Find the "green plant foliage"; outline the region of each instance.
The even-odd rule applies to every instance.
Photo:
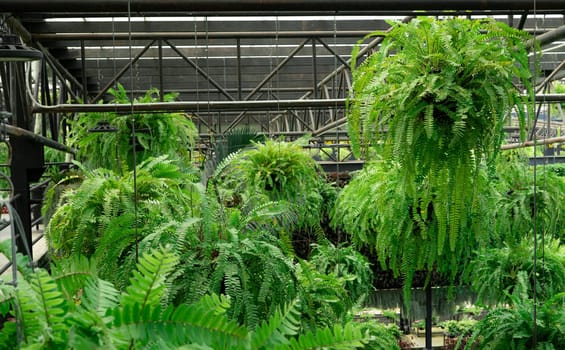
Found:
[[[565,315],[563,311],[565,307],[565,293],[560,293],[550,298],[536,308],[536,342],[534,346],[534,332],[533,328],[534,312],[533,300],[523,296],[513,295],[509,297],[511,303],[510,307],[499,307],[489,312],[486,317],[477,323],[472,335],[468,340],[465,349],[484,349],[495,350],[518,349],[556,350],[565,348]]]
[[[531,111],[533,92],[525,42],[528,35],[494,20],[474,21],[456,18],[443,20],[421,17],[406,23],[392,23],[392,30],[386,33],[380,49],[358,65],[352,61],[353,87],[348,106],[348,127],[352,145],[356,155],[372,147],[381,155],[383,160],[398,166],[396,191],[390,187],[390,193],[397,192],[412,209],[410,222],[406,221],[407,216],[401,212],[396,225],[414,236],[412,230],[417,224],[420,237],[437,236],[437,240],[429,240],[418,249],[411,244],[403,254],[403,264],[426,265],[428,270],[433,268],[437,259],[453,256],[460,241],[468,249],[470,242],[466,235],[469,206],[480,193],[482,180],[480,174],[483,159],[491,165],[497,155],[503,138],[503,126],[513,110],[517,111],[522,129],[525,127],[525,108]],[[404,241],[398,235],[393,242],[380,242],[386,244]],[[522,87],[529,93],[524,97],[520,96]],[[390,253],[385,255],[394,260],[399,256]],[[351,57],[357,57],[356,50]]]
[[[490,226],[493,221],[494,206],[492,187],[484,171],[480,172],[474,182],[478,190],[476,196],[465,199],[465,211],[461,213],[461,223],[464,227],[453,242],[454,236],[441,235],[441,223],[433,214],[437,208],[429,202],[417,202],[415,207],[414,200],[400,183],[399,170],[397,166],[388,166],[383,162],[377,162],[365,166],[339,194],[333,213],[332,221],[334,225],[343,227],[350,235],[355,244],[367,246],[376,253],[382,267],[391,268],[395,276],[402,275],[404,282],[405,303],[410,299],[410,290],[415,272],[421,270],[428,270],[428,279],[433,270],[454,282],[456,276],[471,259],[473,251],[468,247],[480,247],[490,243]],[[445,246],[450,249],[441,249]]]
[[[297,308],[300,302],[296,300],[277,310],[268,318],[262,321],[255,331],[226,318],[230,307],[230,300],[224,296],[206,295],[193,304],[183,304],[176,306],[163,302],[167,293],[170,274],[178,262],[178,256],[165,249],[161,248],[142,255],[130,285],[120,294],[108,283],[94,278],[81,287],[82,280],[74,279],[68,282],[74,282],[72,290],[85,290],[69,299],[59,290],[60,286],[54,279],[65,279],[62,275],[52,277],[40,268],[26,275],[16,290],[11,287],[1,286],[0,310],[5,310],[7,303],[11,306],[9,314],[17,317],[17,322],[5,322],[0,341],[7,340],[5,335],[21,334],[21,338],[6,344],[15,345],[11,348],[34,349],[225,349],[356,349],[362,347],[368,338],[357,325],[350,323],[329,328],[317,328],[307,332],[301,332]],[[65,270],[65,274],[76,272]]]
[[[137,164],[148,158],[168,155],[182,166],[188,166],[189,151],[194,145],[197,134],[196,128],[188,116],[182,113],[138,113],[133,115],[108,112],[93,112],[78,115],[76,120],[72,122],[71,133],[69,141],[71,146],[79,149],[77,157],[87,168],[92,169],[100,167],[121,171],[124,164],[128,170],[133,169],[133,148],[132,121],[135,120],[136,140],[136,158]],[[111,103],[122,104],[131,104],[130,99],[122,85],[118,85],[116,89],[110,89],[109,93],[114,97]],[[143,97],[133,99],[133,103],[152,103],[161,101],[158,95],[158,90],[150,89]],[[88,131],[98,127],[100,122],[107,122],[109,126],[118,129],[114,132],[94,132]],[[173,102],[177,94],[170,93],[163,96],[163,102]]]
[[[533,241],[525,240],[519,244],[497,248],[488,248],[480,250],[469,265],[467,273],[467,279],[475,291],[479,302],[493,305],[509,303],[509,298],[520,285],[520,272],[524,273],[527,279],[527,283],[532,286],[536,283],[537,291],[537,297],[541,300],[545,300],[558,293],[565,290],[565,246],[560,246],[558,241],[548,242],[543,246],[538,246],[536,268],[534,272]]]
[[[331,191],[321,173],[322,171],[317,164],[302,148],[303,140],[288,142],[267,140],[263,143],[255,143],[253,148],[244,150],[237,154],[229,156],[219,165],[214,177],[210,180],[217,185],[218,195],[224,203],[239,205],[253,198],[255,202],[283,201],[288,203],[294,210],[296,219],[291,222],[285,222],[290,226],[282,227],[278,234],[287,235],[293,243],[294,249],[299,256],[304,258],[308,256],[311,240],[323,238],[324,234],[320,222],[331,201],[326,200],[331,196]]]
[[[100,274],[121,288],[127,283],[127,279],[135,265],[135,243],[159,228],[163,224],[181,217],[197,215],[198,202],[202,192],[194,183],[196,176],[181,171],[178,167],[165,157],[150,158],[140,164],[135,172],[137,196],[137,208],[134,199],[134,172],[128,172],[121,176],[109,170],[101,169],[84,172],[84,178],[78,187],[68,189],[62,196],[60,204],[46,227],[46,232],[50,248],[54,251],[53,258],[66,258],[73,255],[95,256]],[[137,231],[135,221],[137,212]]]
[[[247,325],[252,329],[256,327],[260,321],[273,313],[277,307],[282,307],[284,303],[295,298],[297,294],[292,260],[285,256],[275,242],[269,242],[268,236],[262,238],[258,237],[238,237],[237,233],[233,233],[231,239],[217,243],[217,256],[213,261],[213,271],[210,277],[210,291],[229,295],[232,301],[232,307],[229,312],[229,316]]]
[[[312,264],[307,261],[299,261],[296,273],[299,282],[300,294],[302,301],[301,320],[303,329],[309,329],[319,326],[329,326],[340,323],[345,320],[348,313],[354,305],[352,300],[343,296],[347,296],[347,292],[345,288],[346,278],[338,276],[332,273],[328,274],[319,272]]]
[[[309,262],[313,265],[321,272],[327,274],[332,274],[345,279],[345,288],[347,292],[347,296],[354,304],[360,304],[372,290],[373,280],[373,274],[368,259],[351,246],[335,246],[329,241],[324,244],[315,244]]]
[[[363,348],[367,350],[400,350],[398,342],[402,334],[400,330],[396,324],[384,325],[374,320],[372,321],[367,321],[361,322],[360,326],[363,333],[367,334],[369,338]]]
[[[497,164],[497,176],[496,185],[499,195],[496,200],[496,231],[499,237],[499,241],[504,241],[510,244],[517,244],[525,237],[533,237],[534,217],[536,222],[536,233],[548,238],[556,238],[565,241],[565,185],[565,178],[561,177],[550,167],[538,166],[534,168],[528,164],[528,158],[520,153],[511,153],[500,158]]]
[[[440,323],[439,326],[444,329],[446,334],[450,337],[458,337],[462,336],[465,337],[470,335],[477,322],[476,320],[470,319],[461,320],[460,321],[454,320],[448,320]]]

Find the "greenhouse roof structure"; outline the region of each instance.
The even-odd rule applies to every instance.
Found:
[[[164,94],[168,92],[179,93],[177,106],[168,106],[191,114],[196,119],[201,136],[225,134],[238,126],[251,124],[272,135],[301,135],[308,132],[316,136],[331,132],[344,123],[344,106],[351,80],[349,69],[352,47],[361,40],[361,55],[377,49],[382,37],[362,38],[375,31],[385,31],[390,27],[389,20],[408,20],[417,15],[481,17],[491,17],[527,31],[542,41],[540,83],[546,77],[557,79],[563,76],[562,64],[565,58],[565,7],[562,1],[368,1],[262,1],[174,0],[152,1],[102,0],[80,1],[46,0],[10,0],[0,3],[0,12],[4,14],[5,27],[21,36],[27,43],[43,52],[45,59],[36,76],[37,88],[47,91],[55,86],[62,87],[61,94],[37,94],[44,97],[34,107],[35,112],[57,114],[88,110],[88,105],[109,99],[108,90],[120,84],[137,95],[153,88]],[[77,100],[87,104],[77,107]]]
[[[527,45],[535,47],[538,42],[541,50],[532,50],[530,54],[540,61],[539,71],[531,66],[536,75],[538,101],[563,101],[565,95],[552,94],[548,88],[552,82],[565,77],[565,5],[564,0],[461,0],[439,1],[411,0],[306,0],[95,0],[83,1],[61,0],[2,0],[0,4],[2,44],[0,48],[0,105],[5,133],[10,134],[12,179],[16,190],[16,207],[24,219],[27,235],[34,220],[28,216],[34,195],[30,195],[29,184],[36,182],[43,171],[43,145],[72,153],[76,151],[61,143],[68,130],[66,122],[80,112],[104,111],[121,113],[167,111],[183,112],[193,120],[198,129],[202,150],[211,142],[245,125],[272,137],[281,135],[291,139],[308,133],[321,148],[327,141],[339,146],[346,140],[346,102],[352,82],[350,67],[353,46],[360,45],[358,61],[377,50],[392,21],[409,21],[418,16],[492,18],[528,32],[534,37]],[[109,91],[123,85],[128,96],[137,97],[152,89],[162,98],[168,93],[179,93],[174,103],[161,101],[142,104],[112,105]],[[19,45],[19,55],[27,59],[43,58],[30,64],[12,63],[15,45],[7,41],[17,35],[25,45]],[[376,31],[381,34],[366,36]]]

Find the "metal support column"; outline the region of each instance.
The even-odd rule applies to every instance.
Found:
[[[10,142],[12,154],[10,164],[11,178],[14,188],[14,207],[19,215],[25,232],[21,232],[16,241],[17,250],[22,253],[26,254],[25,244],[31,246],[32,238],[31,212],[30,205],[30,183],[38,180],[43,172],[44,160],[43,145],[25,137],[10,135]],[[29,130],[31,126],[31,114],[28,109],[25,88],[25,75],[23,63],[10,63],[10,67],[12,78],[10,81],[10,101],[12,117],[12,123],[16,126],[23,129]]]

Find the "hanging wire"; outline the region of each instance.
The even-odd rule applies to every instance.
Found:
[[[536,159],[537,149],[537,133],[533,129],[534,141],[534,150],[533,193],[533,236],[534,240],[533,255],[533,330],[533,337],[532,341],[534,350],[537,346],[537,248],[538,244],[537,235],[538,226],[537,213],[537,163]],[[537,4],[536,0],[533,0],[534,28],[534,44],[533,48],[534,52],[533,57],[535,62],[537,62],[537,49],[535,43],[535,36],[538,32],[537,13]],[[534,70],[532,77],[533,81],[531,86],[535,86],[537,78],[537,70]],[[534,106],[536,100],[534,91]]]
[[[133,67],[130,67],[130,99],[132,134],[133,179],[134,201],[134,221],[135,243],[135,255],[136,263],[139,259],[139,247],[138,212],[137,174],[136,137],[136,130],[134,108],[134,90]],[[128,16],[128,46],[129,58],[130,64],[133,60],[132,49],[132,33],[131,10],[131,0],[128,0],[127,8]]]
[[[336,164],[336,176],[335,178],[336,188],[340,188],[340,150],[339,145],[340,141],[339,134],[339,127],[335,127],[335,134],[337,146],[337,155],[338,161]],[[336,81],[338,79],[336,74],[332,79],[332,90],[333,98],[336,99],[334,110],[334,117],[332,122],[338,120],[338,110],[337,101],[338,95],[336,95],[337,90],[337,86]],[[333,21],[333,38],[334,50],[337,54],[341,53],[337,49],[337,16],[334,12]],[[337,238],[337,244],[341,243],[341,230],[339,226],[336,228]],[[334,55],[334,65],[333,70],[337,72],[338,66],[338,60],[336,55]],[[347,74],[345,69],[343,74]]]

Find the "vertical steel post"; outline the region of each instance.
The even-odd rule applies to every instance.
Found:
[[[163,50],[162,39],[158,39],[158,61],[159,81],[159,85],[160,101],[163,102],[164,100],[164,83],[163,78],[164,80],[163,71]],[[133,90],[133,85],[132,88]]]
[[[87,86],[86,65],[86,53],[84,40],[80,40],[81,54],[81,59],[82,81],[83,102],[86,103],[88,102],[88,91]]]
[[[426,350],[432,350],[432,295],[431,280],[425,288],[426,307],[425,326],[425,346]]]
[[[237,54],[236,59],[237,57],[237,63],[236,67],[237,71],[237,82],[238,100],[242,100],[242,82],[241,61],[241,42],[240,38],[237,38],[236,40]]]

